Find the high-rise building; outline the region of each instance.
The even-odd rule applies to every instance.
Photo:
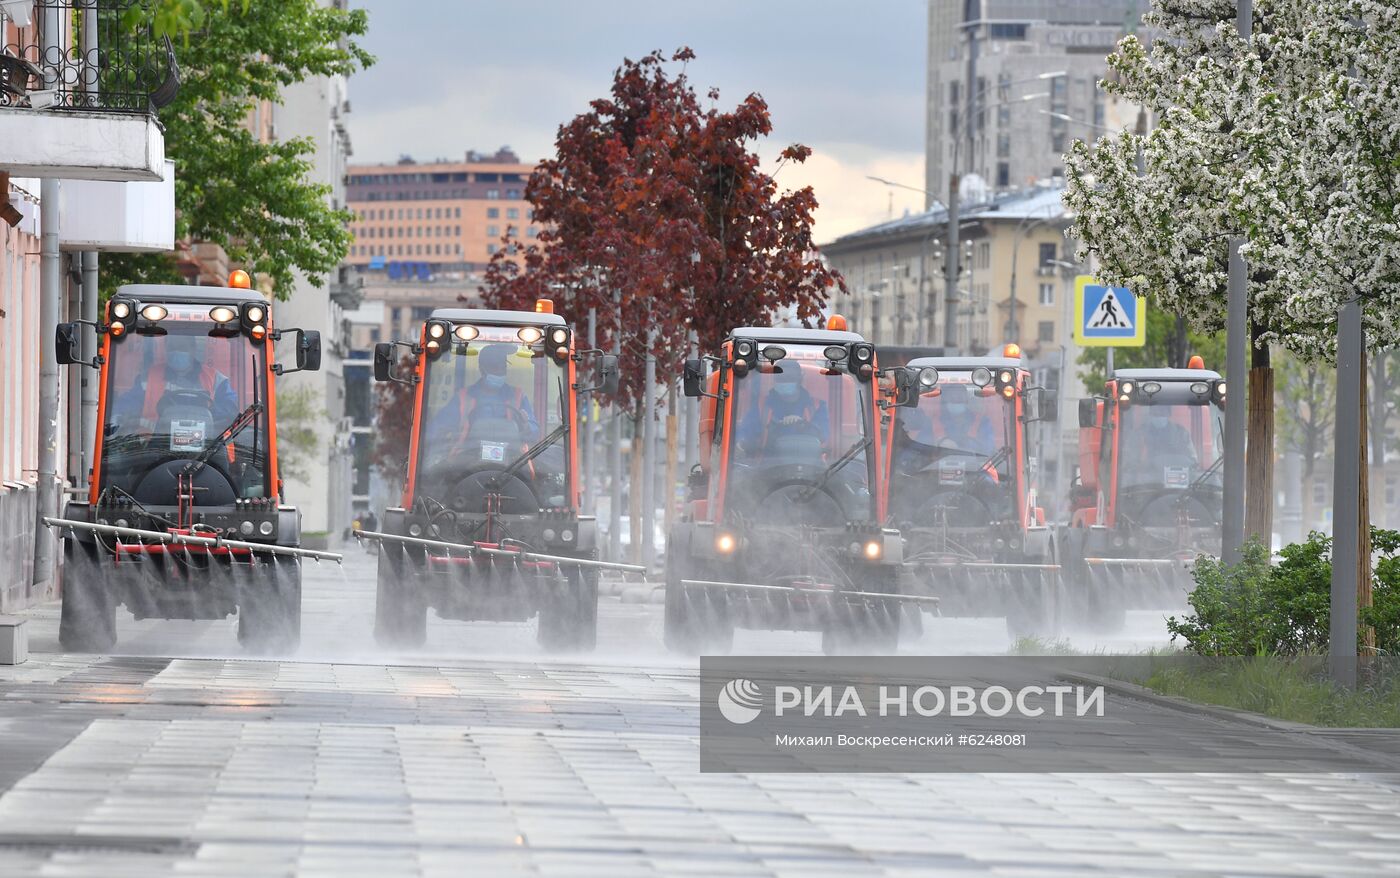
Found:
[[[351,166],[348,181],[349,206],[357,216],[351,227],[355,238],[348,261],[363,269],[385,269],[395,276],[406,272],[423,276],[444,271],[480,272],[497,251],[508,228],[526,245],[538,235],[531,205],[524,200],[525,185],[534,166],[522,163],[507,146],[490,155],[468,152],[464,161],[419,163],[407,157],[393,164]]]
[[[1063,177],[1063,155],[1072,140],[1136,125],[1138,108],[1112,98],[1097,83],[1109,73],[1105,59],[1122,36],[1139,28],[1147,0],[929,0],[929,47],[927,81],[926,172],[928,203],[947,200],[950,174],[963,174],[965,189],[999,192],[1017,190]]]

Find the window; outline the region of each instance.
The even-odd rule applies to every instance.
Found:
[[[1006,105],[1002,105],[997,108],[997,116],[998,126],[1004,128],[1009,126],[1010,122],[1010,107]]]
[[[453,218],[460,218],[461,214],[461,207],[455,207],[453,211]]]
[[[500,196],[500,189],[487,189],[486,198],[489,200],[499,200]]]
[[[990,242],[983,242],[978,245],[977,256],[977,267],[980,269],[989,269],[991,260],[990,257],[991,249]]]
[[[1052,151],[1056,153],[1063,154],[1066,148],[1066,133],[1062,131],[1057,131],[1052,133]]]
[[[1027,25],[1023,23],[991,23],[988,28],[990,38],[996,40],[1025,40],[1027,32]]]
[[[519,208],[507,208],[506,215],[507,219],[519,219]]]
[[[1039,304],[1043,306],[1053,306],[1055,298],[1055,291],[1053,283],[1039,283]]]
[[[488,237],[500,237],[500,230],[498,225],[489,225],[486,230]]]
[[[538,230],[535,226],[531,226],[526,229],[526,234],[528,238],[533,238],[537,237]]]
[[[1050,266],[1057,257],[1057,248],[1055,243],[1051,242],[1039,243],[1039,251],[1038,264],[1042,267]]]
[[[506,198],[509,200],[520,200],[520,189],[511,188],[506,190]]]
[[[1009,163],[1000,161],[997,165],[996,178],[996,187],[1003,188],[1009,187]]]
[[[495,207],[487,208],[486,214],[488,219],[495,219],[499,218],[500,214],[500,209]]]
[[[526,212],[526,219],[532,221],[533,221],[534,217],[534,212],[533,208],[529,208]]]
[[[498,245],[493,243],[487,245],[487,253],[490,255],[494,255],[498,250]]]
[[[1054,342],[1054,329],[1055,325],[1053,321],[1040,321],[1038,325],[1038,341],[1043,342]]]
[[[1010,153],[1011,142],[1009,133],[998,133],[997,138],[997,158],[1008,158]]]

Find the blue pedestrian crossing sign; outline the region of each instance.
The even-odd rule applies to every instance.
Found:
[[[1075,295],[1075,320],[1073,328],[1073,338],[1076,344],[1083,346],[1144,346],[1146,337],[1146,303],[1126,287],[1112,287],[1101,284],[1089,275],[1081,275],[1076,278]]]

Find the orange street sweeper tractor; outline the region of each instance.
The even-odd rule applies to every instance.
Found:
[[[1080,401],[1079,478],[1071,493],[1071,521],[1063,533],[1067,599],[1076,617],[1098,630],[1120,629],[1126,610],[1182,608],[1191,585],[1189,565],[1199,554],[1219,552],[1222,514],[1223,415],[1226,385],[1218,373],[1205,369],[1201,357],[1193,357],[1187,368],[1120,369],[1106,382],[1104,395]]]
[[[539,643],[552,650],[588,650],[595,646],[599,575],[606,568],[641,572],[644,568],[598,561],[596,519],[580,514],[578,404],[579,392],[616,392],[617,358],[591,350],[576,350],[573,332],[547,299],[538,301],[535,311],[440,309],[431,312],[416,343],[381,343],[375,348],[375,379],[405,382],[413,386],[414,411],[406,481],[401,507],[387,509],[380,532],[358,531],[361,537],[380,541],[375,633],[381,645],[413,648],[425,642],[428,609],[448,620],[524,621],[537,616]],[[397,375],[395,349],[406,348],[415,362],[411,374]],[[596,383],[580,381],[585,371]]]
[[[999,356],[946,356],[913,358],[905,368],[910,374],[905,391],[898,388],[887,461],[890,520],[904,537],[905,591],[938,597],[941,616],[1003,616],[1012,636],[1052,632],[1057,622],[1059,582],[1052,530],[1039,503],[1035,475],[1038,457],[1033,422],[1056,420],[1054,393],[1033,385],[1017,344],[1007,344]]]
[[[300,549],[300,512],[285,502],[278,465],[276,383],[283,373],[320,368],[320,333],[275,327],[272,305],[251,288],[246,272],[234,271],[228,287],[133,285],[120,287],[107,304],[104,319],[92,327],[100,338],[100,354],[90,363],[79,358],[81,321],[58,326],[55,352],[60,363],[95,367],[99,373],[98,427],[88,497],[67,503],[63,518],[45,520],[64,534],[60,643],[71,651],[106,651],[117,642],[115,608],[124,604],[137,618],[218,619],[238,613],[238,638],[250,651],[283,652],[296,648],[300,635],[302,558],[341,560],[338,554]],[[283,336],[294,337],[295,368],[275,363],[274,343]]]
[[[684,380],[685,395],[701,398],[700,431],[701,459],[692,472],[686,514],[667,541],[664,632],[667,646],[679,652],[728,651],[735,628],[821,631],[826,652],[891,651],[897,646],[901,602],[897,592],[901,545],[898,532],[883,526],[881,405],[875,349],[835,315],[824,329],[757,327],[734,329],[715,356],[686,362]]]

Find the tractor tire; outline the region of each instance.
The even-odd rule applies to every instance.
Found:
[[[96,543],[88,544],[70,538],[63,541],[64,560],[59,640],[64,651],[82,653],[106,653],[116,645],[117,639],[115,613],[117,603],[101,561],[112,563],[114,559],[100,559]]]
[[[410,562],[404,550],[398,545],[386,542],[381,547],[378,555],[374,638],[377,644],[386,649],[420,649],[426,641],[427,607],[420,596],[416,584],[408,574],[407,566]]]
[[[593,650],[596,646],[598,595],[598,577],[589,575],[581,566],[564,566],[562,581],[553,583],[539,611],[537,638],[540,645],[549,652],[581,652]]]
[[[270,559],[256,561],[247,571],[239,591],[238,640],[248,652],[260,655],[287,655],[295,652],[300,644],[302,573],[299,559],[274,556]]]

